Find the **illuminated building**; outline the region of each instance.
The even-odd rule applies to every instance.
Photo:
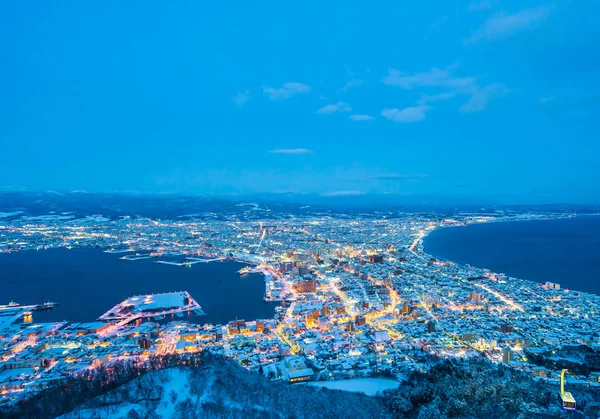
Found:
[[[312,279],[301,279],[300,281],[299,279],[297,286],[298,292],[303,293],[312,293],[316,292],[316,280]]]
[[[369,262],[372,263],[382,263],[383,261],[383,256],[381,255],[370,255],[369,258]]]
[[[507,364],[510,364],[511,360],[512,362],[513,355],[512,351],[509,349],[504,349],[503,352],[503,362]]]

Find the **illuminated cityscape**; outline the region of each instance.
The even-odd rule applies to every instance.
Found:
[[[0,308],[0,403],[13,403],[56,382],[120,362],[143,363],[158,355],[195,353],[206,351],[233,359],[251,371],[260,372],[270,379],[291,382],[368,377],[383,373],[400,381],[414,371],[428,371],[434,358],[484,358],[495,363],[503,363],[542,379],[558,383],[560,371],[538,366],[527,359],[538,354],[559,354],[564,346],[581,345],[600,350],[597,325],[600,314],[600,297],[566,289],[555,283],[540,284],[431,257],[423,250],[423,239],[434,229],[477,223],[565,217],[569,214],[529,213],[508,216],[465,214],[442,216],[432,214],[271,216],[262,220],[243,220],[235,216],[218,219],[208,212],[176,221],[142,218],[97,216],[81,218],[68,214],[28,217],[13,215],[0,223],[0,252],[15,252],[57,248],[94,247],[130,264],[147,257],[185,269],[196,263],[218,263],[231,259],[248,265],[239,273],[256,272],[264,274],[264,299],[277,304],[273,319],[232,319],[228,324],[205,324],[187,321],[183,315],[204,315],[203,309],[186,290],[174,290],[170,293],[132,296],[92,321],[36,323],[36,310],[52,309],[53,302],[24,306],[7,301]],[[589,385],[598,385],[600,374],[573,378]],[[179,262],[165,261],[166,256],[176,257]]]

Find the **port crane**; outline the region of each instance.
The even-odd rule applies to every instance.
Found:
[[[563,407],[563,409],[568,410],[576,410],[576,402],[571,393],[564,391],[564,386],[565,374],[569,371],[566,369],[562,369],[560,377],[560,395]]]

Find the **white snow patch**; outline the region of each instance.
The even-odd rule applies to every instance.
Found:
[[[394,380],[382,378],[359,378],[357,379],[338,380],[328,381],[318,381],[306,383],[306,385],[321,387],[323,387],[334,390],[340,390],[354,392],[360,392],[370,396],[373,396],[380,392],[390,389],[395,389],[399,387],[400,383]]]
[[[69,220],[75,218],[74,216],[70,215],[65,216],[59,215],[44,215],[42,216],[33,216],[25,217],[25,221],[50,221]]]
[[[162,399],[155,411],[160,417],[167,418],[175,417],[175,405],[191,396],[190,392],[189,375],[185,370],[177,368],[167,370],[169,373],[169,380],[162,383],[163,390]],[[171,402],[171,391],[175,391],[178,395],[174,403]]]

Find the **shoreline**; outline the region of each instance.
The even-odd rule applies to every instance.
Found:
[[[170,286],[170,279],[173,275],[177,276],[177,283],[182,280],[183,284],[175,285],[176,291],[180,289],[189,292],[195,299],[206,299],[206,291],[204,283],[197,283],[186,268],[187,264],[182,264],[175,262],[164,261],[158,264],[154,257],[124,260],[117,254],[104,251],[108,248],[89,246],[84,246],[70,248],[62,246],[41,249],[29,249],[5,254],[8,259],[18,255],[19,261],[11,266],[11,271],[25,270],[32,271],[24,276],[45,282],[46,278],[42,279],[43,274],[36,268],[31,270],[38,262],[31,264],[30,258],[42,257],[50,263],[57,263],[57,259],[76,257],[89,253],[93,259],[85,262],[80,266],[86,266],[98,262],[97,255],[104,255],[109,258],[112,266],[111,273],[115,266],[111,263],[122,264],[127,271],[133,269],[133,278],[134,288],[129,289],[128,293],[119,298],[125,299],[134,295],[167,293],[174,291]],[[226,286],[215,284],[226,283],[230,280],[237,280],[239,268],[247,266],[253,266],[253,264],[236,258],[217,258],[217,260],[201,260],[191,265],[201,268],[220,264],[211,262],[223,262],[232,264],[233,270],[232,276],[225,278],[215,277],[213,272],[195,271],[204,275],[209,275],[211,293],[215,285],[219,287],[222,299],[226,300]],[[249,305],[257,307],[247,310],[261,312],[263,305],[272,306],[266,315],[258,314],[256,319],[272,319],[275,315],[274,306],[271,301],[263,299],[266,286],[266,278],[262,272],[252,272],[250,276],[256,276],[251,281],[245,280],[245,286],[256,290],[254,294],[261,293],[256,302]],[[225,325],[229,322],[235,320],[235,312],[225,320],[209,319],[213,317],[223,317],[221,306],[217,309],[207,307],[206,300],[202,306],[205,316],[200,319],[186,319],[194,324],[204,324]],[[106,306],[98,307],[99,311],[90,314],[80,314],[74,316],[64,313],[63,318],[73,322],[94,322],[111,306],[118,301],[118,297],[115,301],[111,300]],[[74,304],[76,298],[71,295],[59,297],[55,294],[54,300],[61,300],[61,312],[66,309],[70,312],[79,311]],[[30,299],[32,304],[42,302],[27,296],[23,286],[18,286],[15,293],[22,296],[15,295],[12,299],[25,305]],[[151,271],[151,288],[142,288],[146,285],[140,281],[146,270]],[[85,282],[86,295],[90,293],[89,289],[102,285],[102,282]],[[156,273],[155,268],[171,268],[173,272],[166,274]],[[66,284],[60,281],[53,285],[44,284],[44,288],[55,287],[62,289]],[[51,313],[36,321],[51,321],[57,315]],[[137,263],[145,264],[145,268],[136,268]],[[85,272],[95,271],[96,269],[84,267]],[[97,274],[94,280],[101,276],[106,274]],[[7,294],[8,300],[0,303],[6,303],[11,299]],[[245,317],[255,317],[248,313]],[[179,278],[178,273],[186,275]],[[71,255],[71,252],[80,253]],[[198,292],[201,287],[202,292]],[[104,293],[103,298],[107,295]]]
[[[580,218],[595,217],[600,217],[600,214],[557,214],[554,216],[548,216],[536,218],[504,219],[493,219],[482,222],[473,221],[465,224],[451,225],[438,225],[434,228],[425,232],[425,235],[419,239],[416,249],[418,254],[425,258],[430,258],[460,266],[465,266],[473,269],[486,270],[492,273],[504,275],[507,279],[523,281],[537,285],[544,285],[544,283],[529,279],[510,275],[504,272],[496,271],[491,268],[482,266],[476,266],[472,264],[458,262],[447,258],[434,255],[428,252],[426,248],[425,241],[433,232],[448,228],[469,227],[474,225],[508,223],[537,222],[547,222]],[[582,291],[568,287],[567,290],[599,298],[600,298],[600,290],[597,294],[592,292]]]

